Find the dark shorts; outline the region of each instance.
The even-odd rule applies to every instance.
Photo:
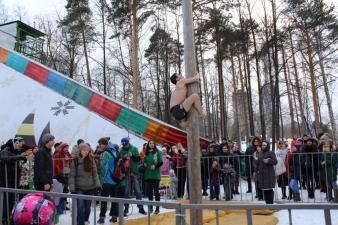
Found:
[[[186,119],[187,115],[187,113],[184,109],[182,105],[177,105],[173,107],[170,110],[170,112],[176,120],[180,121]]]

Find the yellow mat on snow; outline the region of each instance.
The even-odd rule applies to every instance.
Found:
[[[219,224],[226,225],[246,225],[247,223],[246,214],[240,213],[233,213],[227,214],[223,212],[219,212]],[[169,212],[167,213],[163,213],[156,215],[152,215],[150,225],[175,225],[175,212]],[[269,215],[253,215],[253,225],[275,225],[278,223],[278,219],[276,217]],[[205,210],[203,212],[203,225],[216,225],[216,215],[215,211]],[[136,219],[132,219],[124,221],[124,225],[142,225],[148,224],[147,217],[143,217]],[[188,211],[186,214],[186,225],[190,225],[190,216]]]
[[[216,201],[202,201],[202,204],[216,204],[225,205],[223,204],[230,205],[253,205],[258,203],[246,202],[234,202]],[[274,210],[253,210],[252,213],[254,215],[270,215],[274,213],[276,211]],[[235,209],[237,210],[219,210],[228,214],[231,213],[246,213],[246,210],[239,210]],[[179,203],[184,204],[189,204],[189,200],[180,200]]]
[[[246,215],[245,210],[220,210],[218,214],[219,214],[219,223],[223,225],[246,225],[247,223]],[[253,210],[253,225],[275,225],[278,223],[278,219],[270,214],[275,212],[271,210]],[[161,213],[157,215],[151,215],[151,224],[154,225],[163,225],[161,224],[170,225],[175,224],[175,212],[169,212],[165,213]],[[216,212],[213,210],[203,210],[203,225],[212,225],[216,224]],[[125,221],[124,224],[129,225],[140,225],[147,224],[147,217],[141,217],[143,218],[132,219]],[[224,202],[203,201],[203,204],[224,204]],[[189,209],[186,212],[186,224],[189,225],[190,221]],[[251,203],[241,203],[229,202],[228,204],[253,204]],[[182,200],[181,203],[188,203],[188,200]]]

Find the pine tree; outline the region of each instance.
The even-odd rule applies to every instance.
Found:
[[[88,45],[93,41],[94,35],[94,28],[91,22],[91,18],[92,14],[89,4],[88,0],[67,0],[67,4],[66,7],[67,11],[67,15],[61,20],[60,25],[68,32],[73,32],[74,36],[81,37],[82,40],[83,50],[85,56],[87,72],[87,83],[89,87],[92,87],[92,80],[90,71],[88,51]]]

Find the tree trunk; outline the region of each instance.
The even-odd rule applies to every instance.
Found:
[[[201,64],[201,68],[203,83],[203,87],[205,98],[204,96],[205,101],[207,116],[208,125],[207,126],[208,130],[208,134],[207,136],[208,138],[212,137],[212,128],[211,123],[210,106],[210,102],[208,90],[207,85],[207,81],[206,77],[205,70],[204,60],[202,46],[200,41],[199,44],[200,58]]]
[[[249,59],[248,53],[247,53],[244,58],[245,64],[244,68],[245,76],[246,89],[247,93],[248,103],[249,119],[250,123],[250,134],[251,136],[255,136],[255,131],[254,116],[252,99],[252,95],[251,80],[250,63],[248,57]]]
[[[86,41],[85,34],[84,30],[82,28],[82,38],[84,51],[86,64],[87,72],[87,78],[88,86],[91,87],[92,87],[91,75],[90,70],[89,61],[87,49],[87,45]]]
[[[230,51],[231,57],[231,67],[232,73],[233,91],[233,110],[234,122],[235,132],[237,137],[236,138],[239,142],[240,144],[241,138],[239,126],[238,107],[237,93],[236,76],[234,66],[234,60],[233,53],[234,52]]]
[[[133,85],[133,107],[138,110],[138,91],[139,85],[138,76],[139,71],[138,70],[138,35],[137,16],[137,0],[132,0],[131,10],[132,32],[132,55]]]
[[[245,79],[242,79],[243,77],[241,79],[242,83],[242,88],[243,94],[246,94],[247,100],[246,99],[247,105],[245,103],[245,108],[246,106],[248,107],[249,121],[250,135],[253,136],[255,135],[255,128],[253,114],[252,100],[251,91],[250,67],[248,48],[248,44],[243,37],[242,42],[242,46],[244,50],[243,54],[244,54],[243,58],[244,58],[243,66],[244,70]],[[245,36],[245,34],[243,26],[243,22],[241,8],[241,4],[240,0],[237,0],[238,10],[241,34]],[[241,67],[241,60],[239,55],[239,59],[240,69]],[[246,93],[245,92],[244,89],[244,84],[245,82]],[[249,135],[247,135],[248,140],[249,139]]]
[[[211,86],[211,92],[210,90],[211,95],[211,99],[212,113],[212,126],[213,134],[212,136],[213,140],[217,139],[217,129],[216,127],[217,121],[216,117],[217,113],[215,109],[216,105],[215,101],[214,94],[213,90],[215,90],[214,87],[214,85],[212,81],[210,82]]]
[[[200,148],[199,115],[193,107],[188,114],[189,127],[187,131],[188,153],[188,168],[189,190],[190,204],[202,204],[201,187],[201,170],[200,157],[201,157]],[[192,5],[191,1],[182,1],[183,9],[183,29],[185,52],[184,50],[185,71],[188,77],[193,77],[196,73],[196,66],[194,31],[192,13]],[[198,210],[190,210],[190,223],[196,225],[203,225],[203,214],[202,210]],[[194,93],[198,93],[198,86],[196,83],[188,85],[188,96]]]
[[[287,74],[287,69],[288,65],[287,64],[285,52],[284,47],[282,47],[283,66],[285,80],[286,84],[287,92],[288,99],[289,109],[291,124],[291,134],[293,138],[296,134],[295,122],[294,117],[294,112],[291,95],[289,81]]]
[[[182,73],[181,68],[181,56],[180,51],[181,53],[180,41],[180,37],[179,24],[178,17],[179,16],[175,15],[176,29],[177,41],[176,45],[177,43],[177,59],[178,73],[180,74]]]
[[[304,134],[306,133],[305,113],[304,110],[302,100],[301,87],[301,85],[300,87],[298,72],[296,60],[295,56],[295,52],[293,42],[291,30],[289,30],[289,34],[290,40],[291,48],[293,63],[295,80],[297,96],[298,98],[298,105],[300,110],[301,118],[301,133]]]
[[[326,100],[326,101],[328,108],[329,116],[331,125],[332,133],[332,137],[335,144],[336,141],[336,128],[337,130],[335,119],[333,110],[332,106],[332,102],[329,90],[327,76],[325,70],[324,64],[324,60],[322,54],[322,47],[321,34],[318,34],[317,41],[319,61],[320,68],[321,70],[321,74],[323,79],[323,83]]]
[[[270,121],[267,121],[271,124],[271,128],[270,132],[271,132],[270,136],[274,141],[276,134],[276,130],[275,121],[276,115],[275,110],[276,112],[275,106],[274,108],[275,104],[274,91],[275,93],[274,86],[274,80],[272,72],[272,66],[270,48],[272,49],[273,48],[269,45],[267,49],[268,71],[270,94],[269,92],[270,100],[270,104],[266,106],[269,107],[269,112],[267,113],[270,113],[270,107],[271,105],[271,116]],[[266,8],[264,1],[263,3],[264,17],[264,21],[265,41],[266,43],[270,43],[270,38],[269,34],[270,26],[268,22]]]
[[[241,95],[241,99],[243,106],[243,111],[245,123],[244,121],[245,129],[246,140],[247,139],[249,139],[250,135],[249,131],[248,118],[248,109],[247,111],[248,102],[246,96],[247,94],[244,87],[244,81],[242,67],[241,59],[240,55],[238,55],[239,71],[240,75],[241,87],[242,92]]]
[[[250,28],[253,39],[254,52],[256,64],[257,83],[258,87],[259,103],[259,108],[260,120],[262,139],[265,140],[266,138],[265,118],[264,117],[264,107],[262,91],[261,82],[260,70],[258,53],[257,48],[256,38],[255,31],[252,24],[254,20],[252,18],[250,6],[249,2],[246,0],[249,16],[251,23]]]
[[[104,1],[102,0],[100,1],[101,5],[101,10],[102,28],[102,33],[103,49],[102,47],[103,53],[103,66],[102,64],[103,70],[103,78],[104,94],[107,94],[107,86],[106,69],[106,40],[105,19],[105,8]]]
[[[164,65],[164,92],[165,96],[164,97],[165,101],[164,102],[165,106],[164,108],[165,112],[164,117],[165,115],[165,121],[168,123],[170,123],[170,86],[169,65],[169,61],[168,44],[168,40],[166,40],[165,46]]]
[[[157,51],[156,58],[156,89],[157,89],[156,92],[157,113],[157,117],[158,119],[162,119],[161,107],[160,102],[160,81],[161,83],[160,74],[160,67],[159,63],[160,65],[159,58],[159,54]]]
[[[216,27],[216,60],[218,75],[219,98],[220,102],[219,109],[220,107],[220,120],[221,136],[224,137],[226,132],[225,114],[224,87],[223,74],[222,61],[221,44],[221,40],[220,36],[219,27]]]
[[[272,106],[275,108],[275,117],[277,117],[272,120],[272,123],[276,122],[275,125],[275,135],[272,139],[272,149],[274,152],[275,148],[275,142],[280,136],[280,126],[279,122],[280,110],[281,106],[280,103],[279,82],[279,69],[278,48],[278,40],[277,25],[276,4],[275,0],[271,0],[272,11],[273,17],[273,27],[274,33],[273,38],[274,50],[274,61],[275,81],[275,87],[274,95],[273,95],[275,102],[274,100],[275,105]]]
[[[315,133],[317,134],[321,126],[320,125],[319,110],[318,106],[317,89],[317,84],[316,80],[315,71],[313,60],[313,56],[312,51],[313,53],[312,47],[310,42],[310,38],[308,33],[305,33],[307,48],[307,54],[308,60],[307,60],[309,68],[310,77],[311,87],[312,96],[314,113],[315,119]]]
[[[301,132],[301,124],[299,120],[299,116],[298,111],[299,111],[297,105],[296,95],[294,85],[292,82],[290,72],[289,67],[287,67],[288,71],[288,78],[290,82],[290,86],[292,95],[292,98],[294,103],[294,107],[296,115],[297,127],[298,136],[300,137],[302,133]]]

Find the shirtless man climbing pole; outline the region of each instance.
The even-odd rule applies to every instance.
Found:
[[[184,78],[182,75],[174,73],[170,78],[172,83],[176,85],[176,87],[171,96],[170,105],[170,111],[174,118],[179,121],[179,125],[183,128],[188,127],[187,114],[190,110],[192,106],[196,109],[200,117],[205,117],[205,112],[203,111],[199,96],[195,93],[187,97],[187,84],[195,83],[201,81],[198,75],[191,78]]]

